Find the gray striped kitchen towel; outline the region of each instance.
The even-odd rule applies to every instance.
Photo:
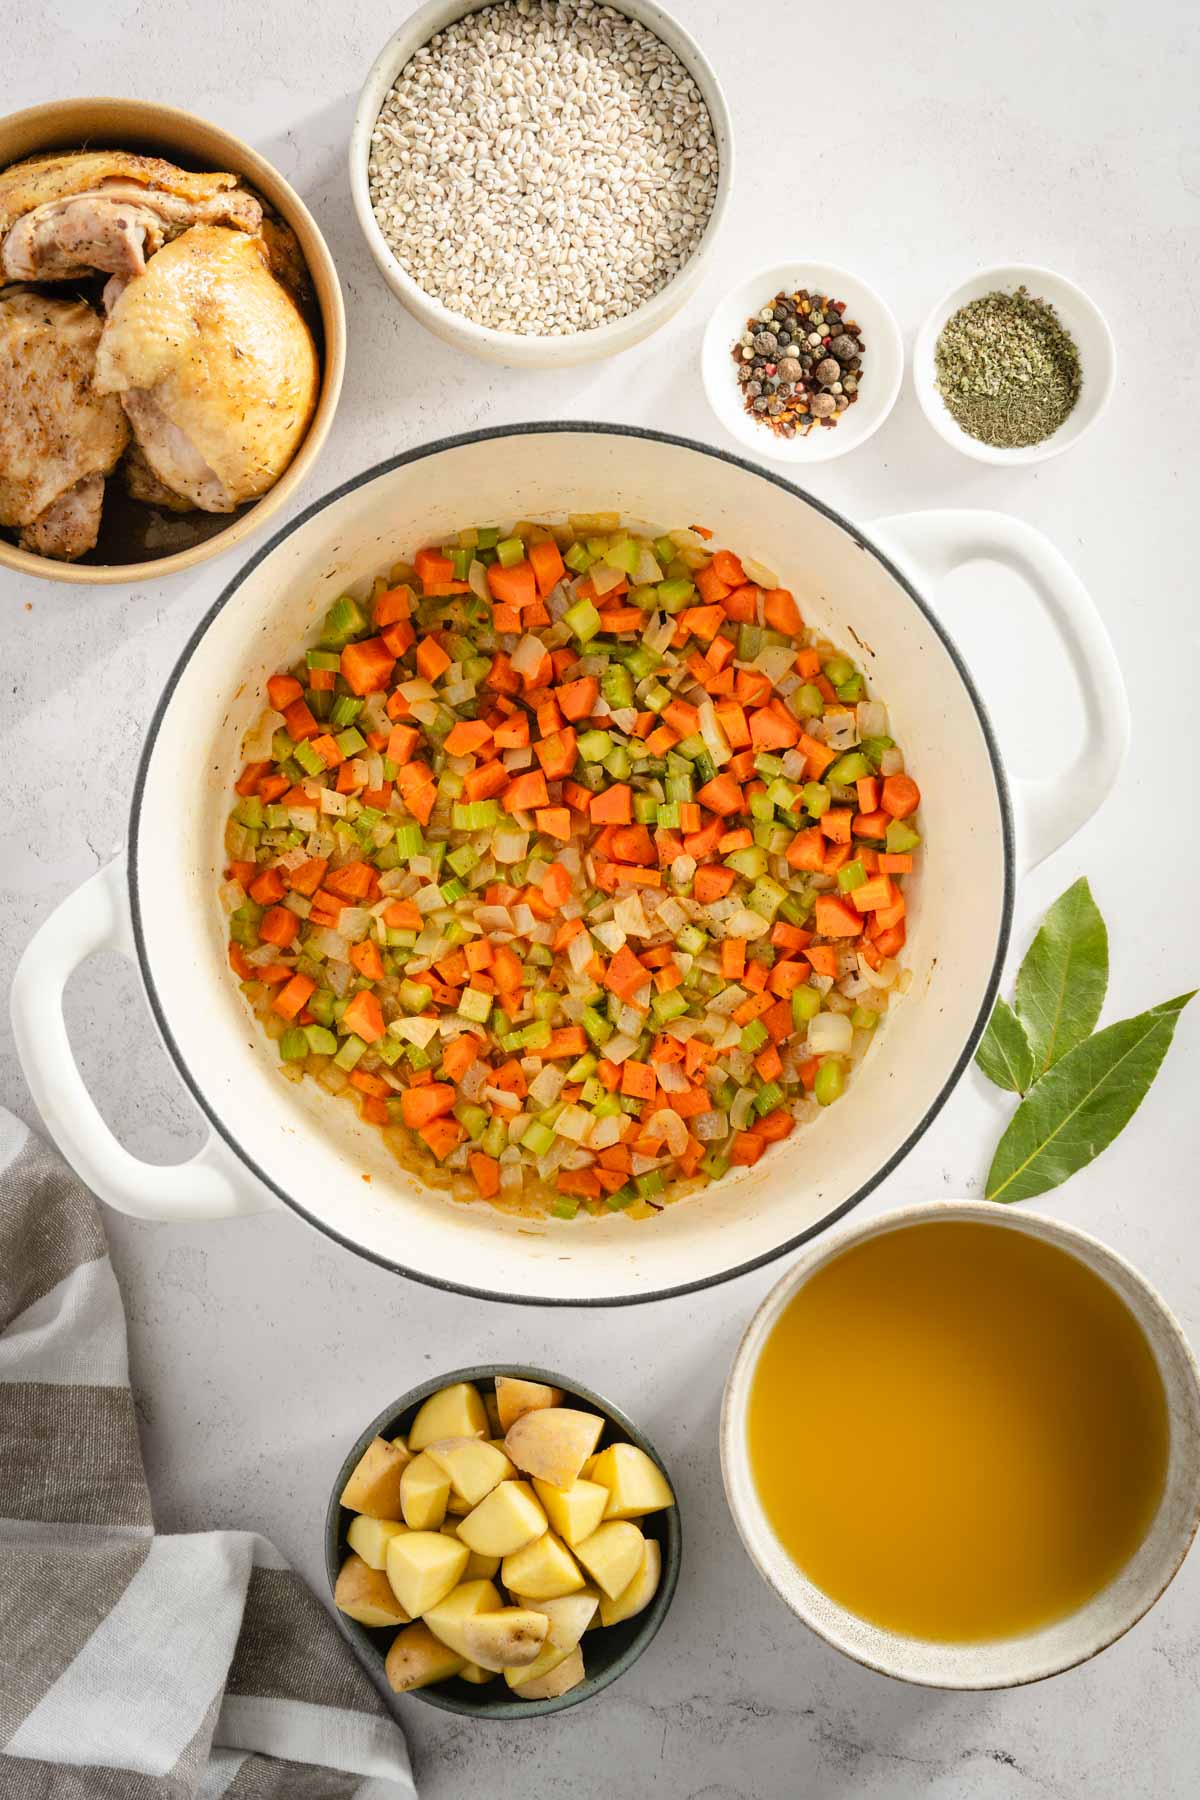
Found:
[[[155,1534],[128,1376],[124,1313],[96,1202],[55,1153],[0,1109],[0,1800],[403,1800],[415,1794],[404,1737],[317,1598],[264,1538],[235,1530],[172,1536]]]

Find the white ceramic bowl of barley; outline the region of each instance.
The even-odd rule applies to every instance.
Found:
[[[361,229],[386,283],[405,307],[439,338],[482,359],[516,367],[567,367],[621,352],[649,335],[674,314],[693,293],[711,256],[729,203],[733,177],[732,119],[716,74],[691,37],[653,0],[606,0],[607,5],[649,29],[677,57],[699,91],[711,119],[719,162],[715,197],[705,226],[686,260],[668,282],[628,314],[586,329],[563,331],[554,335],[492,328],[453,310],[426,290],[409,274],[389,245],[371,201],[369,166],[373,134],[392,85],[416,52],[438,32],[497,0],[427,0],[389,40],[373,65],[362,90],[351,135],[349,155],[352,199]]]

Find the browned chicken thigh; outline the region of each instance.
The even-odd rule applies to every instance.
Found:
[[[267,491],[284,471],[303,437],[316,400],[320,372],[312,336],[293,300],[272,274],[262,238],[217,226],[196,226],[153,254],[143,273],[126,282],[115,275],[104,290],[108,316],[97,354],[97,385],[101,392],[120,395],[143,462],[161,487],[205,512],[227,512]]]
[[[35,554],[73,561],[94,545],[99,527],[104,478],[116,465],[128,442],[129,426],[118,400],[95,387],[95,359],[103,321],[82,300],[50,298],[18,288],[0,290],[0,525],[20,530],[20,545]]]
[[[232,174],[194,174],[161,160],[114,150],[82,152],[20,163],[0,173],[0,279],[29,281],[77,279],[96,270],[128,276],[142,272],[146,260],[166,241],[196,223],[229,224],[254,234],[263,220],[260,202],[240,188]]]

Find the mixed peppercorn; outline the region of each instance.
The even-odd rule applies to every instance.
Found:
[[[802,290],[780,293],[748,320],[732,351],[747,413],[783,437],[809,434],[815,426],[834,427],[841,413],[857,401],[862,374],[863,338],[857,323],[845,319],[846,302]]]

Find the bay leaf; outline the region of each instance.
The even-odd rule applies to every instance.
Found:
[[[999,1143],[987,1178],[985,1198],[1007,1203],[1031,1198],[1059,1185],[1088,1164],[1116,1138],[1142,1102],[1170,1045],[1180,1012],[1196,990],[1110,1026],[1073,1048],[1039,1079],[1017,1109]]]
[[[1078,879],[1049,909],[1018,972],[1016,987],[1016,1010],[1032,1048],[1035,1081],[1090,1035],[1099,1017],[1109,977],[1107,929],[1085,878]]]
[[[976,1052],[975,1061],[985,1076],[1000,1088],[1024,1095],[1033,1083],[1033,1052],[1024,1028],[1012,1009],[1003,998],[997,998],[990,1020]]]

